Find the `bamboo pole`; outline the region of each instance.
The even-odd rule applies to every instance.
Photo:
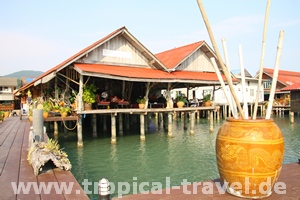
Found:
[[[223,38],[221,39],[224,53],[225,61],[227,68],[227,70],[229,74],[231,73],[229,61],[227,50],[226,40]],[[237,113],[237,110],[235,102],[232,95],[231,96],[231,91],[230,94],[230,100],[232,103],[232,107],[233,113]],[[232,85],[232,80],[231,76],[230,75],[230,79],[227,81],[230,81]]]
[[[248,106],[246,94],[246,88],[245,79],[245,75],[243,59],[242,51],[242,47],[243,46],[239,45],[239,51],[240,67],[241,71],[242,87],[243,104],[244,116],[245,114],[245,119],[248,119]]]
[[[260,64],[259,77],[257,89],[256,100],[255,99],[254,111],[252,117],[252,119],[256,119],[257,113],[258,104],[260,93],[262,81],[262,77],[264,64],[264,60],[266,39],[267,27],[268,21],[268,17],[271,0],[268,0],[266,8],[265,20],[264,25],[263,35],[262,42],[262,48]]]
[[[228,81],[229,79],[229,75],[227,70],[223,62],[218,49],[209,23],[207,17],[201,0],[197,0],[198,4],[200,10],[205,24],[209,35],[214,49],[216,53],[219,63],[220,64],[227,81],[233,97],[238,107],[240,113],[242,117],[243,118],[244,118],[244,114],[239,101],[234,90],[233,85],[233,84]]]
[[[279,39],[277,49],[276,59],[275,64],[273,75],[272,85],[271,87],[269,99],[268,105],[266,113],[266,119],[270,119],[272,107],[273,102],[277,83],[279,67],[280,59],[281,58],[282,46],[284,36],[284,32],[285,31],[281,30],[279,35]]]
[[[210,58],[210,59],[212,63],[218,78],[224,92],[226,98],[228,102],[232,112],[234,118],[237,119],[238,117],[238,116],[237,112],[234,112],[233,108],[232,110],[233,105],[232,104],[230,92],[227,91],[225,87],[225,84],[223,80],[220,72],[217,65],[214,57]]]

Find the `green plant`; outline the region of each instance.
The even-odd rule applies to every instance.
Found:
[[[89,84],[91,85],[85,85],[83,89],[83,101],[86,103],[91,105],[92,104],[96,101],[96,96],[95,92],[97,91],[97,87],[93,84]]]
[[[60,113],[70,113],[71,112],[71,108],[68,106],[63,106],[65,107],[60,107]]]
[[[45,112],[49,112],[53,109],[51,108],[53,107],[51,102],[49,101],[44,101],[43,106],[44,113]]]
[[[143,98],[139,98],[135,101],[139,104],[145,104],[146,102],[146,98],[144,97]]]
[[[204,95],[203,100],[205,102],[207,102],[211,100],[210,97],[211,99],[211,94],[206,94],[208,95]]]
[[[178,93],[176,97],[176,101],[178,102],[182,101],[181,102],[187,103],[187,101],[185,95],[186,94]]]

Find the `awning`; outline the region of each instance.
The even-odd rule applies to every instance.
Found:
[[[135,81],[170,82],[185,82],[204,83],[206,84],[211,83],[218,84],[219,82],[217,75],[213,72],[201,72],[183,71],[179,71],[167,72],[160,70],[151,68],[143,67],[122,66],[118,66],[105,64],[96,64],[74,63],[74,69],[80,73],[80,74],[106,78],[125,80]],[[224,81],[225,79],[224,75],[223,77]]]

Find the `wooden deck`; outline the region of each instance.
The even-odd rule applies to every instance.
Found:
[[[19,117],[11,117],[4,120],[0,125],[0,200],[27,199],[33,199],[37,200],[44,199],[52,199],[61,200],[65,199],[69,200],[78,199],[89,199],[73,175],[70,171],[64,171],[57,168],[52,169],[51,167],[45,169],[37,176],[34,175],[32,166],[27,162],[28,146],[28,138],[31,124],[28,119],[25,118],[21,121]],[[65,182],[68,186],[69,183],[74,184],[70,193],[64,191],[60,194],[55,192],[54,186],[52,187],[50,192],[41,192],[40,194],[36,194],[32,186],[27,195],[23,193],[17,194],[16,195],[13,189],[12,184],[18,185],[24,181],[25,187],[29,182],[33,182],[31,184],[39,184],[44,182],[46,186],[51,182],[60,184]]]

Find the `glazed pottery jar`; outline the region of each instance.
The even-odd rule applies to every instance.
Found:
[[[258,119],[254,120],[248,119],[247,120],[241,119],[227,118],[223,125],[219,129],[216,140],[216,155],[219,173],[221,179],[225,184],[227,192],[236,196],[250,198],[263,198],[271,195],[272,189],[280,174],[281,170],[284,153],[284,140],[281,131],[277,125],[275,124],[273,119]]]

